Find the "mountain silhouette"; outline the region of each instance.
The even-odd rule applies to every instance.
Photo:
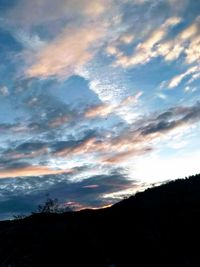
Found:
[[[200,243],[200,174],[189,178],[172,181],[166,184],[148,189],[118,203],[109,208],[94,210],[84,210],[77,212],[70,212],[59,214],[55,214],[51,213],[47,214],[43,213],[34,214],[26,218],[18,220],[0,222],[0,266],[5,267],[45,266],[88,267],[181,267],[189,266],[194,267],[200,267],[199,245]]]

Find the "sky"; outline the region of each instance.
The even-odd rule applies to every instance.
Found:
[[[127,196],[154,184],[199,173],[200,143],[200,17],[200,1],[178,0],[49,0],[0,0],[0,219],[11,218],[13,214],[24,214],[35,210],[37,206],[45,201],[46,194],[58,198],[61,204],[75,209],[104,207],[112,204]]]

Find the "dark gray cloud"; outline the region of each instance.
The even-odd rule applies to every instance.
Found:
[[[196,102],[193,106],[183,107],[177,107],[169,110],[157,116],[156,119],[143,127],[139,129],[143,135],[148,135],[154,133],[158,133],[167,132],[176,128],[182,125],[185,125],[194,123],[200,120],[200,102]]]
[[[163,132],[168,131],[175,128],[179,123],[179,121],[170,121],[172,122],[162,120],[162,121],[157,122],[153,123],[150,124],[141,129],[141,134],[144,135],[148,135],[154,133],[159,133]]]
[[[21,144],[17,147],[16,147],[15,151],[19,152],[26,153],[29,151],[31,152],[39,150],[47,146],[45,145],[47,144],[40,142],[29,142]]]
[[[53,198],[58,198],[61,203],[71,203],[79,208],[82,207],[100,207],[115,202],[114,199],[103,198],[104,193],[105,194],[116,192],[137,186],[137,182],[128,180],[124,173],[117,170],[107,175],[100,175],[89,177],[87,179],[77,182],[71,182],[63,175],[50,175],[46,177],[36,177],[20,179],[6,179],[0,180],[0,219],[5,217],[5,213],[16,214],[28,213],[35,210],[39,204],[44,203],[47,193]]]

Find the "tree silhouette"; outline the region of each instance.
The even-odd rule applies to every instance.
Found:
[[[69,207],[64,207],[66,208],[61,207],[57,198],[53,198],[49,197],[48,193],[47,195],[47,198],[45,202],[43,203],[45,204],[42,204],[38,205],[37,211],[32,213],[41,213],[45,214],[54,213],[58,213],[69,212],[73,210]]]

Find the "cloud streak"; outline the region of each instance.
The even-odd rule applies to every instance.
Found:
[[[42,176],[49,175],[64,174],[71,173],[74,171],[71,169],[60,170],[58,169],[54,169],[48,166],[28,166],[26,167],[19,168],[5,169],[1,168],[0,171],[0,178],[14,178],[18,177],[37,176]]]
[[[168,87],[171,88],[177,87],[183,80],[184,79],[189,76],[192,75],[194,79],[196,74],[197,75],[198,75],[200,71],[200,67],[199,66],[196,66],[189,68],[187,71],[181,74],[174,77],[169,83]]]
[[[116,112],[125,107],[131,105],[135,105],[138,101],[141,96],[142,96],[143,92],[138,92],[138,93],[132,96],[129,96],[122,100],[117,104],[105,104],[103,103],[92,107],[87,110],[86,111],[84,115],[86,118],[103,117],[104,117],[114,112]]]

